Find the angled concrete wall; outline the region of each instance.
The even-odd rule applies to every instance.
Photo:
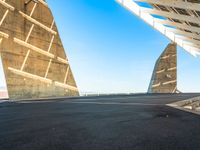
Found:
[[[169,44],[161,55],[158,59],[155,65],[155,66],[150,84],[149,86],[148,93],[175,93],[177,90],[177,47],[175,43],[170,43],[172,44]]]
[[[0,0],[0,49],[7,85],[9,95],[10,99],[18,99],[50,97],[71,96],[77,96],[79,94],[71,69],[66,55],[52,14],[46,2],[42,0],[33,1],[23,0],[11,0],[7,1]]]

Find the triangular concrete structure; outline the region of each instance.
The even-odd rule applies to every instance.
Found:
[[[0,49],[7,85],[9,95],[10,99],[18,99],[50,97],[75,96],[79,95],[79,93],[65,52],[56,26],[51,12],[46,2],[42,0],[0,0]]]
[[[176,93],[177,89],[177,45],[174,43],[170,43],[158,59],[156,63],[150,83],[148,91],[148,93]]]

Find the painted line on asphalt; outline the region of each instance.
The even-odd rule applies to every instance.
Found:
[[[21,101],[17,100],[16,101],[14,100],[10,100],[10,101],[18,103],[41,103],[58,102],[67,102],[65,103],[73,102],[77,103],[78,102],[82,102],[80,103],[84,102],[84,103],[89,101],[90,102],[94,103],[98,103],[97,101],[101,101],[100,103],[105,102],[110,100],[114,101],[112,100],[127,100],[131,99],[134,100],[138,98],[146,99],[146,97],[152,98],[151,99],[157,98],[159,96],[152,95],[154,96],[150,96],[144,95],[146,96],[126,96],[122,97],[124,96],[114,97],[100,97],[90,98],[82,97],[75,99],[70,99],[74,97],[69,98],[71,97],[66,98],[62,97],[61,99],[57,98],[59,99],[53,98],[45,99],[29,100],[19,100]],[[142,103],[134,103],[137,104],[144,104]],[[155,104],[158,105],[165,105],[163,104]],[[120,102],[116,102],[117,103],[121,104]],[[159,98],[163,98],[163,96],[162,96]],[[125,104],[129,104],[128,102]],[[115,102],[112,103],[111,101],[112,104],[115,103]],[[175,99],[174,97],[173,99]]]
[[[76,101],[77,102],[85,102],[89,101],[90,102],[92,101],[96,103],[96,101],[103,101],[99,103],[105,102],[111,100],[127,100],[132,99],[134,100],[136,98],[141,98],[140,96],[133,97],[131,96],[129,97],[99,97],[93,98],[73,99],[69,99],[71,98],[67,99],[67,98],[65,99],[56,100],[55,98],[51,100],[44,100],[43,102],[43,99],[39,100],[40,99],[36,100],[29,100],[25,101],[27,100],[14,101],[12,102],[21,103],[42,103],[57,102],[65,102],[67,103]],[[145,96],[143,98],[144,99],[147,97]],[[153,98],[155,97],[150,97]]]
[[[0,103],[9,102],[8,100],[0,100]]]
[[[153,104],[138,103],[127,103],[113,102],[68,102],[66,103],[75,104],[89,104],[104,105],[126,105],[130,106],[131,105],[146,106],[165,106],[165,104],[155,104],[151,103]]]
[[[49,98],[41,98],[34,100],[29,99],[31,100],[22,99],[24,100],[10,100],[10,101],[18,103],[38,103],[53,102],[61,102],[76,101],[96,101],[101,100],[105,101],[110,100],[116,100],[127,99],[131,99],[140,98],[140,96],[132,96],[126,97],[128,96],[122,97],[124,96],[116,97],[103,97],[99,96],[98,98],[98,96],[94,98],[87,97],[89,98],[85,97],[79,97],[78,99],[78,97],[74,99],[74,97],[65,97]],[[143,98],[145,98],[148,96],[143,96]],[[153,96],[152,96],[153,98],[155,97]]]
[[[124,96],[116,97],[99,97],[91,98],[75,99],[71,100],[73,99],[68,99],[70,100],[79,102],[90,101],[96,101],[103,100],[101,101],[114,100],[124,100],[133,99],[133,100],[138,98],[142,99],[140,98],[144,99],[148,98],[148,99],[150,98],[154,100],[156,100],[153,98],[158,98],[158,96],[148,96],[144,95],[146,96],[128,96],[122,97]],[[159,96],[159,99],[165,98],[167,96]],[[69,100],[65,99],[64,100],[60,100],[66,102]],[[173,98],[175,101],[176,97],[172,97],[171,99]]]
[[[65,99],[60,101],[66,102],[71,100],[71,101],[83,102],[86,101],[100,101],[101,99],[101,101],[116,100],[124,100],[133,99],[134,100],[138,98],[146,99],[146,97],[142,97],[138,96],[139,97],[109,97],[111,98],[107,97],[103,98],[104,97],[90,98],[76,99],[72,99],[74,100],[70,99],[69,100]],[[153,99],[156,97],[149,97]]]

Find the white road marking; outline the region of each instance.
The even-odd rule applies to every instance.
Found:
[[[91,101],[101,101],[105,102],[111,100],[124,100],[129,99],[142,98],[139,96],[129,96],[125,97],[121,96],[123,97],[98,97],[92,98],[94,97],[89,98],[91,97],[85,98],[86,97],[75,98],[74,100],[74,97],[65,97],[49,98],[40,98],[36,100],[30,100],[32,99],[28,100],[24,99],[25,100],[12,100],[13,102],[22,103],[38,103],[53,102],[69,102],[74,101],[78,102]],[[151,98],[156,98],[156,96],[151,96]],[[141,96],[144,98],[149,97],[147,96]]]
[[[8,100],[0,100],[0,103],[8,102]]]
[[[156,106],[161,105],[159,106],[163,106],[166,104],[152,104],[138,103],[127,103],[113,102],[68,102],[66,103],[77,104],[90,104],[105,105],[134,105],[149,106]]]
[[[130,96],[108,97],[78,97],[80,98],[72,97],[66,97],[48,98],[42,98],[35,100],[10,100],[10,101],[18,103],[44,103],[51,102],[76,103],[96,104],[106,105],[163,105],[161,106],[166,105],[166,103],[164,104],[148,104],[148,103],[146,104],[147,101],[141,103],[133,102],[138,98],[140,98],[141,100],[145,100],[146,98],[147,97],[153,100],[157,99],[158,97],[157,95],[150,95],[152,96],[147,95],[143,96],[139,95],[140,96]],[[159,97],[160,99],[167,97],[168,96],[164,95]],[[131,102],[127,102],[124,100],[134,100]],[[115,102],[113,101],[116,100],[121,100],[117,102]],[[172,96],[171,101],[172,99],[173,98],[174,99]],[[142,96],[142,99],[141,98]]]
[[[74,100],[81,101],[96,101],[100,100],[104,101],[111,100],[121,100],[132,99],[141,98],[142,97],[144,100],[146,97],[153,98],[151,99],[156,98],[159,96],[149,96],[151,97],[147,96],[135,96],[130,97],[132,96],[126,97],[127,96],[123,97],[124,96],[120,97],[101,97],[89,98],[85,98],[81,99],[83,98],[77,99]],[[63,101],[67,101],[67,97],[66,99]],[[162,98],[164,97],[159,97],[161,98]]]

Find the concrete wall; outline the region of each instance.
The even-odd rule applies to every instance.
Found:
[[[158,59],[155,65],[155,66],[150,84],[149,86],[148,93],[175,93],[177,90],[177,48],[176,44],[172,43],[170,44],[169,44],[161,55]]]
[[[2,20],[2,24],[0,24],[0,51],[2,58],[3,66],[5,74],[8,91],[10,99],[18,99],[50,97],[71,96],[78,96],[79,94],[71,69],[61,41],[59,35],[54,19],[50,10],[47,5],[44,1],[40,1],[36,3],[32,1],[26,5],[24,0],[8,0],[0,3],[0,20]]]

